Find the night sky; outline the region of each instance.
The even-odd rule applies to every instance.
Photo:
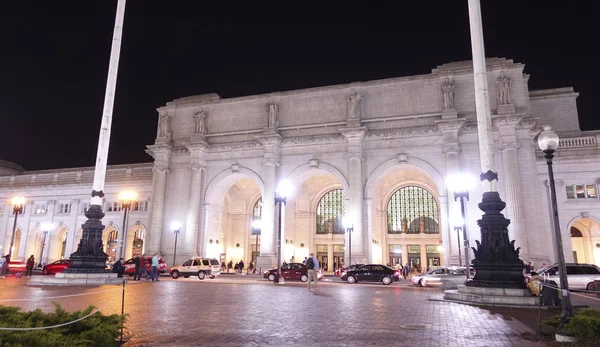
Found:
[[[126,11],[108,164],[150,162],[151,158],[144,151],[146,145],[153,143],[156,132],[157,108],[176,98],[214,92],[225,98],[287,90],[429,73],[436,66],[449,62],[471,59],[467,0],[443,1],[345,2],[273,2],[253,1],[233,2],[128,0]],[[105,90],[117,0],[75,1],[20,1],[0,2],[0,109],[1,115],[0,158],[17,163],[29,170],[94,166]],[[600,129],[600,117],[594,105],[600,91],[598,24],[600,5],[598,1],[501,1],[483,0],[482,7],[487,57],[505,57],[526,64],[525,72],[530,74],[530,90],[571,86],[579,93],[578,108],[582,130]]]

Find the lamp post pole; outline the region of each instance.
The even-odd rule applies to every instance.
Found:
[[[538,137],[538,143],[540,148],[543,152],[545,157],[548,169],[549,183],[551,195],[551,201],[556,247],[557,256],[559,268],[559,274],[561,290],[563,298],[562,303],[562,315],[560,319],[561,327],[573,316],[573,310],[568,290],[568,280],[565,259],[563,249],[562,239],[559,220],[554,177],[552,162],[556,148],[558,147],[559,141],[558,135],[552,131],[550,126],[544,126],[544,131]]]
[[[287,198],[292,192],[294,188],[291,182],[284,180],[279,183],[279,184],[276,190],[275,195],[275,205],[278,205],[278,231],[277,242],[278,252],[277,259],[278,265],[277,263],[278,272],[277,277],[274,283],[278,283],[283,284],[282,269],[282,259],[281,244],[283,228],[282,229],[283,220],[282,216],[284,211],[283,206],[286,204]]]
[[[468,191],[454,191],[454,197],[455,201],[460,198],[461,215],[463,222],[462,228],[463,232],[464,255],[465,259],[466,273],[466,278],[468,282],[470,276],[469,255],[468,250],[469,246],[469,242],[466,225],[465,214],[465,198],[468,202],[469,199],[469,195]]]
[[[178,235],[180,232],[179,228],[178,228],[174,230],[175,239],[174,246],[173,264],[173,267],[176,263],[176,251],[177,245]]]
[[[286,203],[286,197],[280,195],[276,192],[275,203],[278,207],[278,227],[277,246],[278,250],[277,261],[278,273],[276,278],[275,283],[279,283],[281,278],[282,268],[281,240],[282,236],[282,213],[283,207]]]
[[[123,258],[125,245],[127,234],[127,225],[128,209],[129,211],[131,205],[131,201],[123,201],[122,203],[122,207],[124,212],[122,234],[120,245],[119,256],[119,258]]]
[[[8,256],[7,263],[9,263],[12,256],[15,235],[17,223],[18,215],[23,213],[23,212],[25,201],[24,197],[16,197],[12,199],[13,207],[13,213],[15,217],[12,232],[11,239]]]
[[[43,267],[43,257],[44,251],[46,244],[46,240],[48,232],[46,229],[44,232],[43,230],[43,239],[41,251],[39,260],[39,267]]]
[[[351,264],[351,254],[352,246],[351,237],[353,230],[353,225],[348,228],[347,229],[349,240],[349,254],[348,252],[349,258],[349,262],[348,266],[352,265]]]
[[[462,266],[462,258],[461,254],[460,235],[460,231],[462,228],[462,226],[455,226],[454,228],[457,234],[458,251],[459,265],[461,268]]]

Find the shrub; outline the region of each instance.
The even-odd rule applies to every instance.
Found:
[[[592,340],[596,340],[600,339],[600,309],[583,309],[577,311],[574,315],[564,327],[564,332],[568,335],[576,337],[581,341]],[[550,317],[549,319],[542,321],[543,324],[557,328],[559,323],[560,314]]]
[[[582,340],[587,340],[600,339],[600,309],[584,309],[579,312],[570,319],[568,324],[565,325],[565,332]]]
[[[35,330],[15,331],[0,330],[0,347],[38,347],[46,346],[50,347],[83,346],[114,346],[116,340],[120,335],[121,325],[124,321],[124,317],[117,314],[106,316],[98,312],[80,321],[56,328]],[[34,311],[23,312],[17,307],[0,306],[0,326],[5,327],[28,328],[50,326],[61,324],[75,320],[90,314],[95,308],[89,305],[85,310],[68,313],[61,306],[55,303],[55,312],[45,313],[39,309]]]

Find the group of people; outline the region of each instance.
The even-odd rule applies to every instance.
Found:
[[[234,266],[233,261],[230,260],[228,264],[226,266],[224,261],[221,264],[222,272],[225,268],[227,273],[229,273],[231,269],[234,273],[243,273],[243,271],[245,267],[245,263],[241,259],[240,261],[235,263],[235,265]],[[248,267],[248,272],[255,273],[256,269],[254,261],[251,261]]]
[[[5,278],[5,277],[9,270],[10,258],[10,254],[6,254],[8,255],[2,255],[0,258],[0,278]],[[31,277],[33,272],[33,268],[36,266],[34,255],[32,255],[27,259],[25,270],[26,268],[25,276],[27,276]]]
[[[134,259],[135,268],[134,277],[134,281],[140,281],[142,277],[147,279],[145,280],[154,282],[159,281],[158,277],[159,261],[158,257],[158,253],[155,253],[151,259],[151,270],[149,273],[146,266],[146,259],[142,256],[136,256]],[[112,272],[118,274],[118,277],[122,277],[125,272],[125,267],[123,264],[123,258],[121,258],[113,264],[112,268]]]

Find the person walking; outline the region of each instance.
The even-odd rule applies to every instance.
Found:
[[[407,279],[410,272],[410,269],[408,263],[406,263],[402,270],[404,279]]]
[[[227,273],[229,273],[229,272],[233,267],[233,263],[231,259],[227,266]]]
[[[254,260],[252,260],[249,265],[248,269],[251,273],[255,273],[254,262]]]
[[[28,259],[26,265],[26,276],[32,276],[32,271],[35,264],[35,262],[34,255],[31,255]]]
[[[145,266],[145,262],[143,258],[144,257],[140,255],[136,257],[134,261],[135,265],[134,281],[139,281],[141,280],[142,270]]]
[[[238,262],[238,267],[239,273],[243,273],[243,270],[245,265],[243,261],[244,260],[240,260],[239,264]]]
[[[314,279],[314,284],[315,290],[318,280],[317,275],[317,271],[319,268],[319,264],[318,259],[314,256],[314,252],[309,255],[311,256],[306,259],[306,266],[308,270],[308,281],[307,279],[308,285],[308,290],[311,291],[311,287],[313,286],[312,282]]]
[[[6,269],[8,265],[6,259],[5,255],[2,255],[2,257],[0,257],[0,269],[1,273],[0,278],[5,278]]]
[[[152,258],[152,264],[151,262],[152,270],[152,282],[159,281],[158,276],[158,268],[159,264],[158,257],[158,253],[155,253]]]

